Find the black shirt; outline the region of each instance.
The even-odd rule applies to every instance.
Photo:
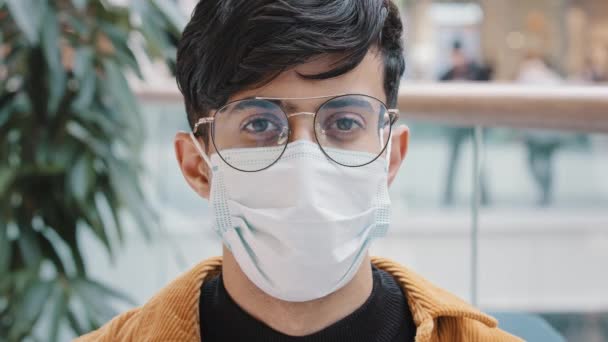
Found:
[[[416,329],[403,290],[388,273],[373,267],[373,288],[370,296],[363,305],[346,317],[324,329],[311,335],[299,337],[295,337],[283,334],[262,323],[244,311],[234,302],[225,289],[221,275],[215,277],[204,282],[201,288],[201,294],[199,306],[200,316],[201,337],[204,342],[229,341],[266,342],[335,342],[339,341],[358,342],[399,342],[414,341]]]

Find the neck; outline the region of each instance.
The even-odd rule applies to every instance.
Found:
[[[264,292],[252,283],[242,271],[231,253],[224,247],[223,252],[222,275],[225,287],[232,299],[245,311],[258,320],[277,331],[290,336],[303,336],[312,334],[321,330],[344,318],[361,306],[367,300],[371,293],[373,285],[371,266],[369,256],[364,260],[352,280],[339,290],[322,298],[306,302],[289,302],[274,298]]]

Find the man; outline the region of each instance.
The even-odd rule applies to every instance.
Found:
[[[542,130],[533,130],[529,129],[523,131],[523,139],[528,152],[528,164],[530,172],[540,191],[540,196],[538,202],[538,206],[547,207],[553,202],[553,190],[554,158],[559,149],[563,147],[569,135],[562,132]],[[533,51],[529,51],[521,63],[519,67],[515,82],[525,85],[534,86],[558,86],[564,82],[558,72],[551,68],[549,64],[546,60],[540,53]]]
[[[498,322],[390,260],[369,257],[367,251],[372,240],[387,233],[389,213],[388,186],[394,179],[407,151],[409,134],[405,126],[395,127],[398,84],[404,70],[400,18],[396,5],[380,0],[200,0],[180,42],[177,63],[178,84],[184,96],[192,133],[178,133],[174,141],[177,160],[187,182],[202,198],[211,200],[214,228],[224,242],[223,256],[206,260],[167,286],[144,306],[122,314],[97,331],[83,337],[81,341],[415,341],[513,341],[520,340],[496,328]]]
[[[438,80],[445,82],[482,81],[490,81],[492,77],[492,68],[488,66],[481,66],[468,58],[463,50],[462,44],[459,40],[455,40],[452,45],[451,58],[451,67]],[[454,193],[456,172],[460,158],[463,143],[469,138],[473,139],[474,135],[474,128],[468,127],[451,127],[447,129],[446,134],[448,138],[450,151],[446,179],[446,183],[443,200],[443,204],[447,206],[454,204]],[[485,170],[482,170],[480,177],[481,203],[485,205],[489,204],[490,200],[489,196]],[[487,134],[487,129],[483,131]]]

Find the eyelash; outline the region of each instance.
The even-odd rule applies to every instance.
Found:
[[[244,131],[246,127],[257,120],[261,119],[269,121],[271,123],[277,127],[279,127],[282,125],[271,118],[268,117],[272,115],[259,114],[256,114],[255,116],[249,117],[241,124],[240,129]]]
[[[328,121],[332,124],[336,123],[339,120],[345,118],[353,120],[359,127],[364,128],[366,125],[364,118],[357,114],[349,112],[339,112],[331,115],[327,120]],[[351,114],[337,119],[333,119],[337,116],[343,114]],[[354,116],[356,117],[351,117]]]

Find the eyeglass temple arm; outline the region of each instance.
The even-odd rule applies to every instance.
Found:
[[[204,118],[200,118],[195,124],[193,130],[194,133],[198,132],[198,128],[203,125],[206,124],[215,122],[214,121],[214,117],[202,117]]]
[[[391,125],[393,124],[399,119],[400,115],[400,111],[397,109],[388,109],[388,112],[390,117],[390,121]]]

